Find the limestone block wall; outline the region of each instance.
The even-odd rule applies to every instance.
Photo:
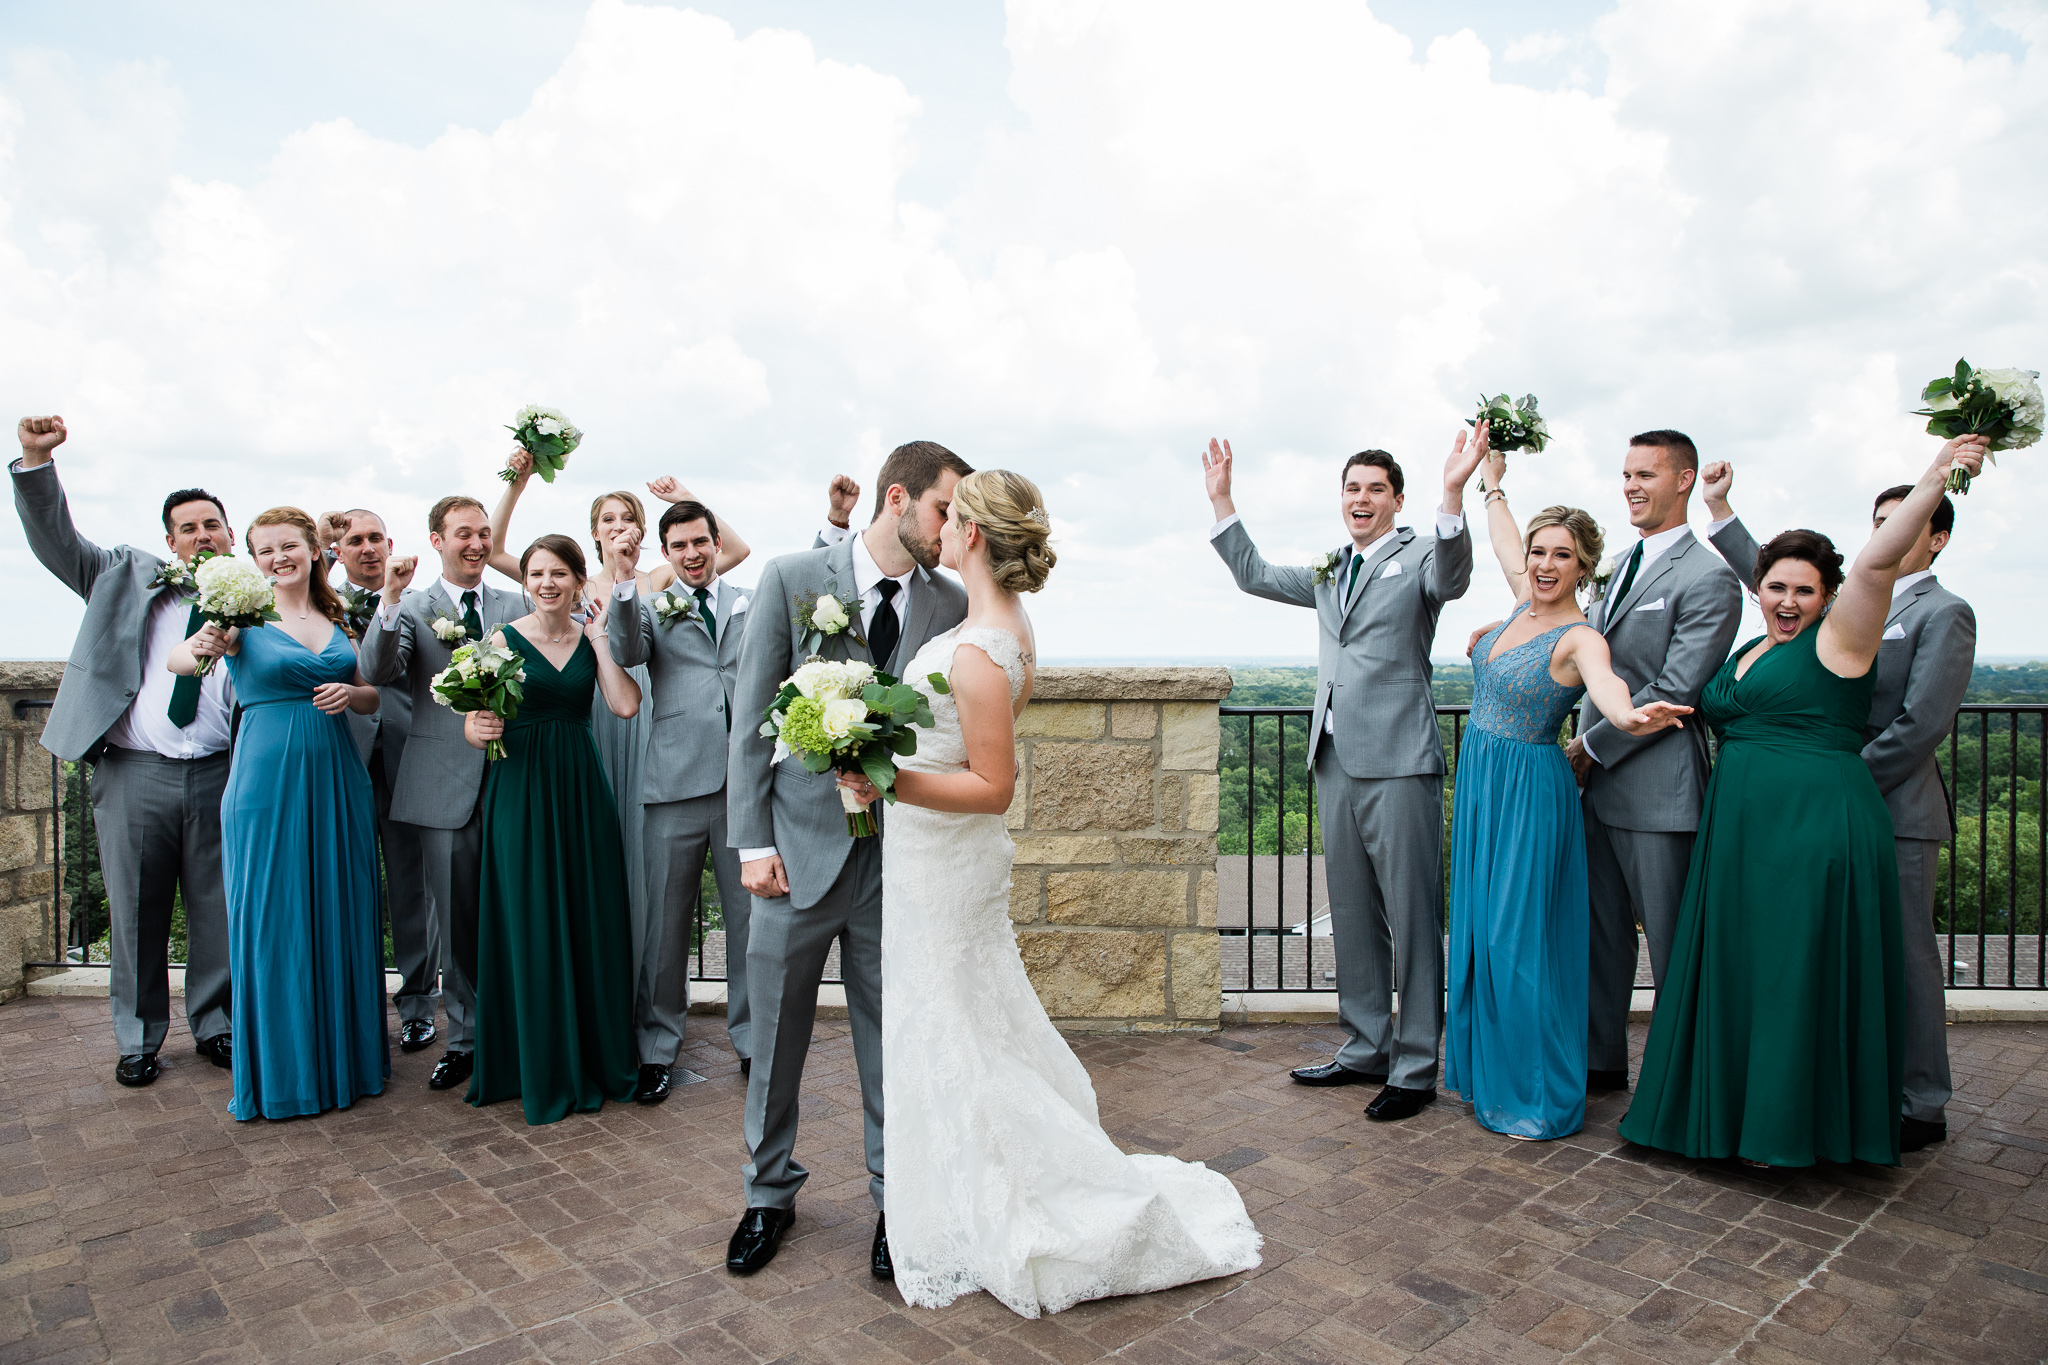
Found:
[[[23,962],[49,960],[62,938],[52,829],[59,793],[53,790],[51,756],[39,743],[47,710],[36,707],[17,709],[16,701],[53,699],[64,668],[62,662],[0,662],[0,1002],[23,992]]]
[[[1079,1031],[1203,1030],[1217,1027],[1221,1004],[1215,861],[1218,818],[1219,702],[1231,689],[1230,675],[1222,668],[1047,668],[1038,674],[1032,701],[1017,726],[1023,777],[1006,819],[1017,848],[1010,909],[1025,964],[1049,1014],[1064,1028]]]

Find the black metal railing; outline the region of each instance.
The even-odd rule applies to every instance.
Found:
[[[2048,744],[2043,743],[2048,704],[1964,704],[1937,759],[1953,799],[1956,830],[1941,855],[1934,920],[1949,984],[1959,988],[2048,990],[2048,795]],[[1310,708],[1303,706],[1223,706],[1218,933],[1223,942],[1224,987],[1228,992],[1335,991],[1315,790],[1306,763]],[[1469,705],[1437,707],[1449,767],[1444,785],[1446,865],[1457,761]],[[1564,726],[1561,742],[1574,731],[1575,717]]]

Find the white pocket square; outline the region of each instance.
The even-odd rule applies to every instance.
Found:
[[[1389,560],[1377,576],[1382,579],[1401,575],[1403,571],[1401,563],[1396,560]]]
[[[1907,638],[1907,632],[1902,623],[1894,623],[1885,630],[1881,639],[1887,641],[1894,640],[1902,640]]]
[[[733,603],[729,615],[735,616],[747,610],[750,599],[745,595],[741,595]]]
[[[1664,599],[1660,597],[1654,601],[1640,604],[1632,610],[1637,612],[1652,611],[1661,611],[1665,609],[1666,604]]]

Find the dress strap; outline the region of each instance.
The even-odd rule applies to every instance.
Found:
[[[1011,631],[995,627],[974,627],[960,629],[954,644],[972,644],[981,649],[1003,669],[1010,682],[1013,699],[1022,688],[1026,674],[1021,643]]]

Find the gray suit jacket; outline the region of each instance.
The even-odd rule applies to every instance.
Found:
[[[147,586],[166,560],[127,545],[104,550],[78,535],[53,461],[25,471],[16,460],[11,466],[16,504],[30,548],[40,563],[88,603],[86,613],[40,741],[46,749],[64,759],[96,762],[105,747],[105,735],[124,715],[141,686],[149,613],[163,590]]]
[[[697,621],[660,622],[655,616],[651,594],[639,593],[628,608],[613,599],[606,627],[612,656],[623,668],[646,663],[652,687],[644,702],[652,717],[639,801],[649,804],[674,802],[713,794],[724,789],[730,744],[732,701],[738,680],[741,646],[750,617],[751,595],[721,577],[712,602],[718,634],[716,647]]]
[[[836,546],[780,556],[767,565],[752,600],[753,621],[744,634],[735,695],[728,775],[728,844],[735,848],[776,847],[789,876],[791,903],[800,910],[816,904],[833,887],[852,845],[833,773],[812,774],[794,759],[771,765],[775,742],[758,735],[764,714],[783,682],[805,662],[804,634],[793,621],[797,594],[819,592],[833,579],[852,610],[854,589],[851,539]],[[864,659],[894,677],[928,640],[963,621],[968,606],[965,591],[951,579],[919,569],[913,575],[900,643],[891,659],[877,662],[847,633],[826,639],[826,657]]]
[[[358,649],[364,678],[376,686],[400,689],[409,695],[411,724],[403,747],[403,758],[393,779],[391,819],[428,828],[457,829],[466,824],[474,809],[484,770],[483,754],[464,739],[463,716],[438,702],[430,688],[433,677],[448,667],[455,645],[436,638],[430,624],[437,613],[460,615],[459,604],[450,600],[438,576],[428,588],[404,595],[393,623],[387,624],[381,609],[373,618]],[[522,616],[526,610],[523,595],[484,585],[478,611],[486,631]]]
[[[385,750],[384,771],[386,781],[394,781],[401,765],[405,741],[410,732],[412,716],[412,694],[407,686],[379,686],[380,705],[377,711],[368,714],[348,713],[349,726],[361,759],[367,769],[380,739]],[[359,664],[367,680],[367,667],[360,662],[361,646],[358,642]],[[418,593],[413,588],[403,595],[408,598]]]
[[[1893,600],[1876,662],[1877,678],[1862,754],[1888,804],[1896,837],[1943,841],[1953,836],[1952,804],[1935,756],[1950,732],[1968,689],[1974,661],[1976,622],[1971,607],[1930,575]],[[1752,590],[1758,546],[1739,518],[1711,537],[1715,546]]]
[[[1638,705],[1655,699],[1696,708],[1703,690],[1727,658],[1741,621],[1742,591],[1736,577],[1687,530],[1656,562],[1642,569],[1625,599],[1611,601],[1604,595],[1589,606],[1589,621],[1607,638],[1613,669],[1628,685]],[[1684,727],[1634,737],[1610,724],[1589,699],[1582,707],[1579,731],[1597,758],[1585,784],[1585,796],[1602,822],[1614,828],[1654,832],[1696,831],[1710,769],[1705,725],[1690,716]]]
[[[1336,755],[1344,771],[1353,778],[1368,779],[1443,773],[1446,769],[1431,691],[1433,672],[1430,655],[1443,603],[1461,598],[1469,586],[1473,562],[1469,525],[1451,540],[1419,535],[1413,528],[1400,527],[1368,549],[1356,591],[1345,602],[1343,592],[1349,572],[1349,547],[1330,580],[1318,586],[1309,567],[1271,565],[1262,558],[1240,520],[1211,541],[1244,593],[1315,609],[1319,620],[1318,682],[1311,727],[1309,762],[1312,768],[1325,738],[1324,717],[1333,708]]]

